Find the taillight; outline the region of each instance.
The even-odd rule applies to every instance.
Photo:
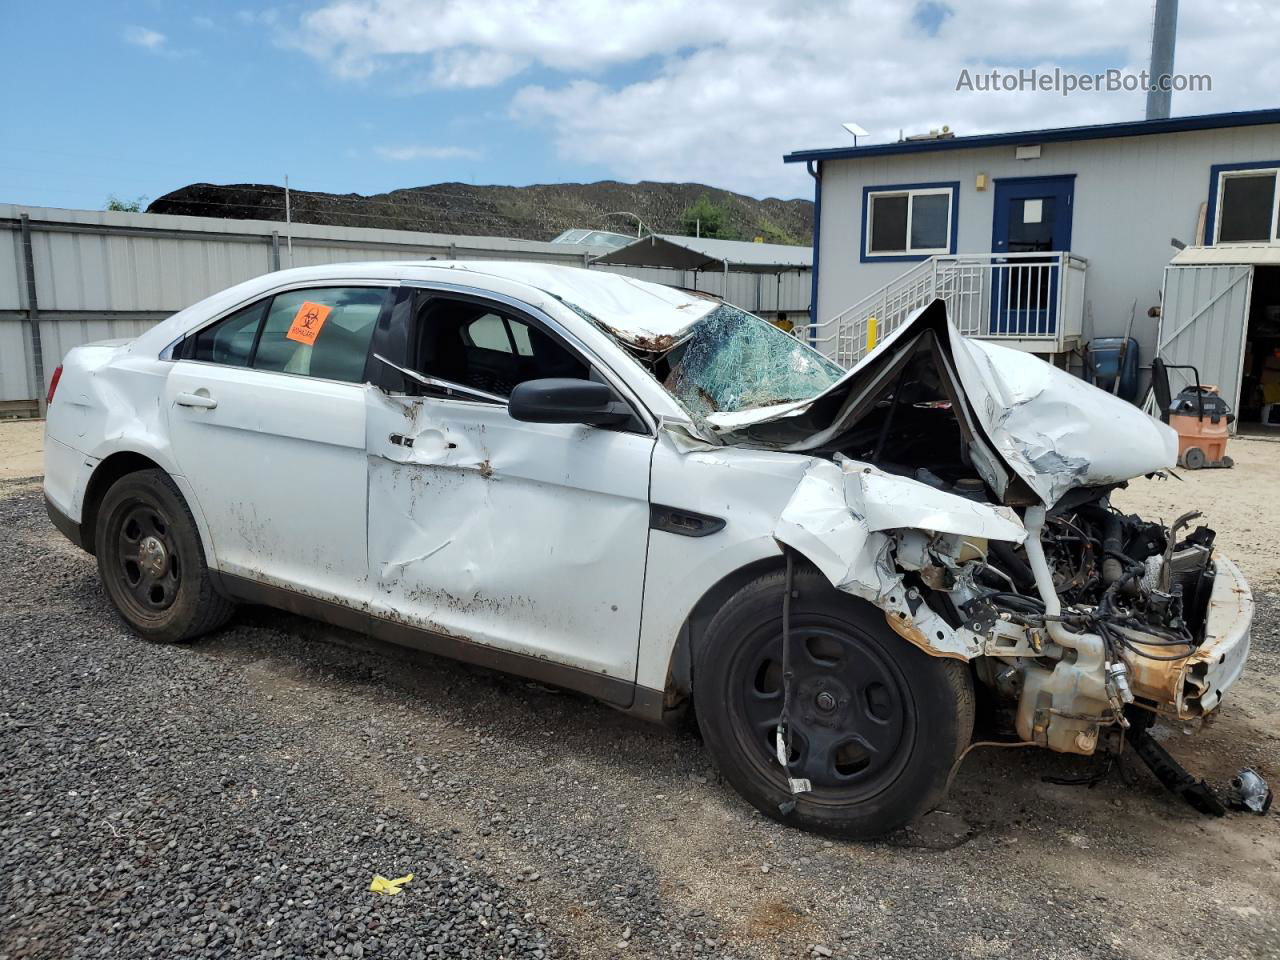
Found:
[[[46,400],[46,406],[51,405],[63,371],[63,367],[60,363],[52,374]]]

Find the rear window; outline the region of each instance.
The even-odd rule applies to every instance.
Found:
[[[382,287],[320,287],[282,293],[242,309],[187,338],[180,355],[184,359],[349,382],[361,382],[375,325],[391,291]]]
[[[215,324],[195,334],[188,342],[184,358],[233,366],[248,366],[259,326],[267,301],[262,301],[234,313]]]
[[[362,379],[369,347],[377,320],[388,293],[384,288],[353,287],[298,290],[278,295],[272,301],[252,363],[253,368],[357,383]]]

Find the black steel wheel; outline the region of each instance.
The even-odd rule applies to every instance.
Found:
[[[131,498],[122,508],[116,536],[116,566],[125,588],[121,597],[135,617],[155,617],[171,607],[177,596],[181,582],[181,562],[171,533],[172,525],[162,508],[148,500]]]
[[[224,623],[235,607],[214,590],[191,512],[171,479],[160,470],[147,470],[123,476],[107,491],[98,510],[95,544],[100,576],[107,594],[124,620],[144,638],[162,642],[187,641]]]
[[[789,762],[785,771],[778,759],[776,733],[783,706],[782,573],[765,576],[741,589],[714,618],[694,655],[694,705],[703,736],[721,773],[750,802],[770,817],[810,829],[848,836],[876,836],[900,826],[936,805],[953,761],[970,739],[973,716],[973,691],[966,664],[930,657],[891,630],[879,608],[835,590],[815,570],[801,569],[794,578],[789,655],[792,677],[789,710]],[[787,779],[808,779],[811,791],[792,796]]]
[[[791,642],[792,691],[789,714],[790,776],[810,780],[817,800],[832,798],[840,802],[877,793],[899,773],[917,733],[911,692],[900,669],[876,643],[839,620],[808,614],[794,619]],[[768,624],[760,626],[740,648],[730,669],[739,681],[732,691],[731,711],[746,721],[735,728],[745,750],[756,749],[765,763],[776,763],[776,733],[783,707],[782,637]]]

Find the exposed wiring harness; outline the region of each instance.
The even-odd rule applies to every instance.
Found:
[[[1102,540],[1090,534],[1086,528],[1061,516],[1052,520],[1072,531],[1096,557],[1117,561],[1122,569],[1120,578],[1106,586],[1095,606],[1083,609],[1076,604],[1056,616],[1046,616],[1044,602],[1037,597],[1018,592],[996,591],[984,595],[983,599],[995,605],[1015,621],[1029,626],[1042,626],[1049,620],[1057,621],[1073,632],[1095,633],[1102,638],[1110,661],[1119,661],[1122,649],[1145,659],[1164,661],[1182,660],[1192,655],[1197,643],[1186,626],[1170,628],[1141,619],[1120,601],[1130,585],[1141,580],[1146,574],[1146,566],[1123,552],[1106,548]],[[1167,566],[1178,530],[1199,514],[1189,514],[1178,518],[1168,529],[1163,578],[1167,578]],[[1083,569],[1077,567],[1064,586],[1067,590],[1077,585]],[[1012,578],[989,564],[984,568],[996,574],[1012,586]],[[1169,654],[1155,652],[1152,648],[1186,648]],[[1144,634],[1144,639],[1134,639],[1126,630]]]

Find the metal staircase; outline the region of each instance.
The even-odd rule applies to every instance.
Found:
[[[1056,354],[1072,349],[1081,338],[1086,260],[1067,251],[1038,253],[939,255],[921,261],[902,274],[833,317],[818,322],[810,328],[810,342],[844,366],[852,366],[919,309],[936,299],[945,301],[951,322],[966,336],[995,340],[1035,353]]]

